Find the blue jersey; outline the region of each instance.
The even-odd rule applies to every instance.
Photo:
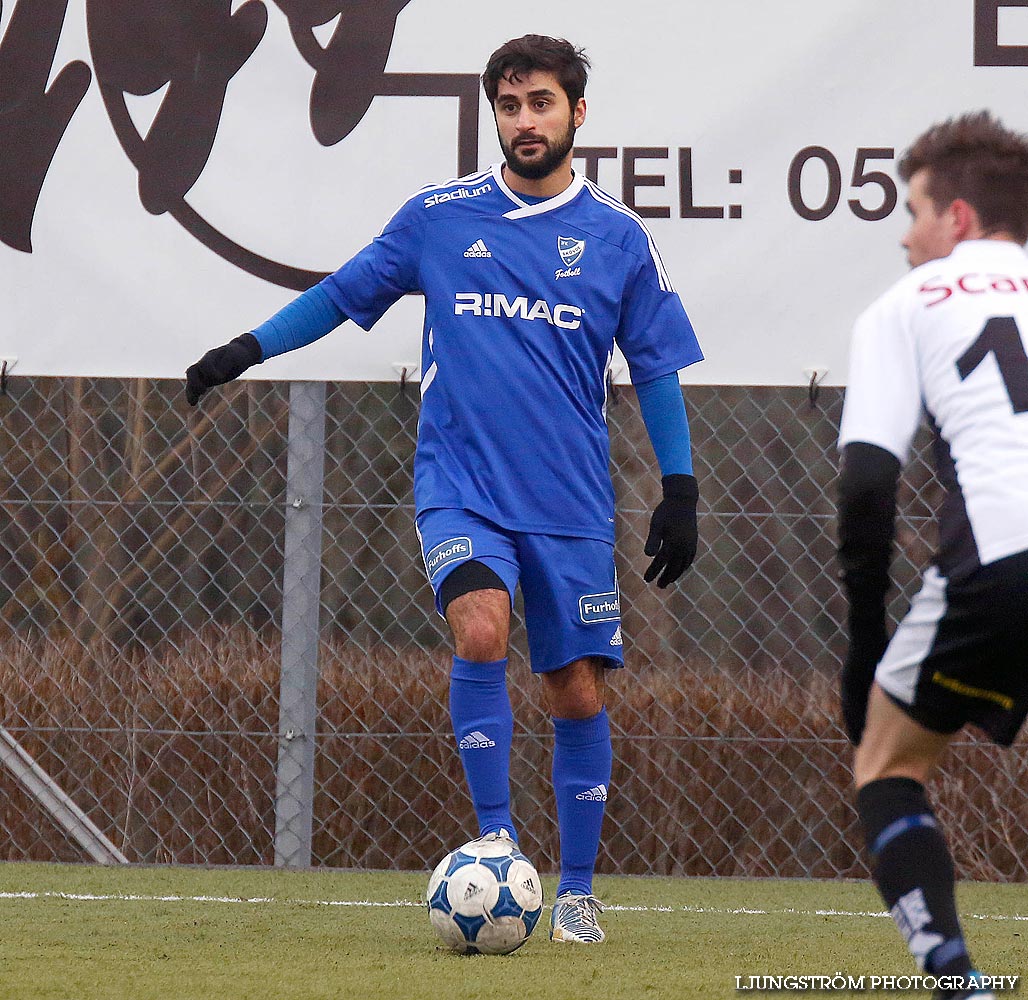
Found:
[[[609,439],[605,416],[607,376],[615,340],[627,359],[633,382],[642,383],[679,370],[703,358],[692,327],[650,236],[638,216],[577,173],[564,193],[531,205],[507,187],[498,164],[487,171],[423,189],[403,205],[377,238],[325,281],[323,286],[346,315],[367,330],[405,293],[423,292],[426,302],[422,350],[421,409],[415,465],[415,503],[418,513],[435,508],[465,508],[510,530],[613,540],[614,500],[609,468]]]

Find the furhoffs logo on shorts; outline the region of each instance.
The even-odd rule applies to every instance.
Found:
[[[426,567],[430,579],[446,566],[452,563],[468,559],[472,553],[472,546],[471,539],[465,536],[453,538],[443,542],[431,549],[425,556]]]
[[[619,620],[620,614],[619,592],[615,591],[606,593],[582,596],[579,601],[580,619],[585,624]]]

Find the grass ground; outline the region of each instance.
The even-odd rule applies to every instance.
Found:
[[[419,899],[428,876],[419,873],[287,872],[258,869],[210,870],[176,867],[107,869],[94,867],[9,863],[0,866],[0,997],[12,1000],[369,1000],[458,998],[465,1000],[544,1000],[579,996],[618,1000],[754,996],[756,991],[737,991],[736,976],[765,975],[905,975],[914,971],[898,935],[869,884],[851,881],[599,878],[595,890],[608,905],[603,921],[609,940],[596,948],[551,945],[544,924],[521,950],[507,957],[459,957],[439,950]],[[1023,934],[1028,933],[1028,892],[1023,886],[964,883],[958,893],[977,964],[992,974],[1018,975],[1025,966]],[[550,900],[555,884],[544,878]]]

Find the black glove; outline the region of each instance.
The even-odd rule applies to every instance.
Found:
[[[203,355],[201,359],[186,370],[186,395],[189,405],[194,406],[209,389],[233,380],[249,368],[263,360],[263,354],[259,343],[252,333],[244,333],[227,344],[210,350]]]
[[[651,517],[649,532],[644,549],[645,555],[654,557],[644,576],[644,581],[649,583],[660,575],[657,586],[665,588],[680,577],[692,563],[696,555],[698,543],[697,514],[698,489],[695,477],[688,474],[672,474],[662,478],[663,498]]]
[[[843,719],[847,735],[854,746],[859,745],[865,726],[869,694],[877,666],[884,653],[888,642],[883,620],[868,627],[854,628],[851,623],[851,640],[840,679],[840,695]]]

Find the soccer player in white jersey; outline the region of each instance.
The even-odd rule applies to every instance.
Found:
[[[1028,712],[1028,261],[1028,138],[1008,130],[985,111],[939,123],[916,140],[899,163],[900,175],[910,185],[907,207],[913,220],[903,241],[912,269],[861,316],[855,326],[840,437],[842,456],[839,514],[840,557],[849,605],[850,645],[842,677],[842,707],[848,734],[857,746],[854,765],[858,807],[878,888],[920,968],[940,978],[939,997],[991,997],[993,992],[965,980],[973,972],[954,902],[954,864],[925,793],[925,785],[951,739],[968,722],[980,727],[1000,746],[1012,743]],[[924,410],[934,433],[938,477],[945,488],[937,552],[906,617],[887,641],[885,606],[899,475]]]
[[[619,594],[613,556],[614,504],[605,416],[607,376],[615,340],[626,357],[662,476],[663,498],[652,516],[644,553],[654,557],[643,578],[666,588],[690,566],[697,549],[696,501],[688,424],[677,372],[702,358],[690,321],[640,217],[571,168],[575,132],[585,122],[587,61],[582,51],[562,39],[527,34],[495,51],[482,76],[505,161],[467,177],[427,186],[407,201],[372,244],[257,329],[209,352],[186,372],[189,403],[261,361],[311,342],[349,318],[368,330],[403,293],[423,292],[422,401],[414,466],[416,522],[427,573],[456,645],[449,694],[454,732],[482,837],[517,838],[510,804],[509,769],[513,721],[506,680],[509,621],[515,587],[522,589],[532,669],[539,676],[554,729],[553,782],[560,838],[560,879],[550,927],[555,942],[597,943],[603,940],[592,883],[611,774],[612,750],[605,700],[605,670],[623,665]]]

